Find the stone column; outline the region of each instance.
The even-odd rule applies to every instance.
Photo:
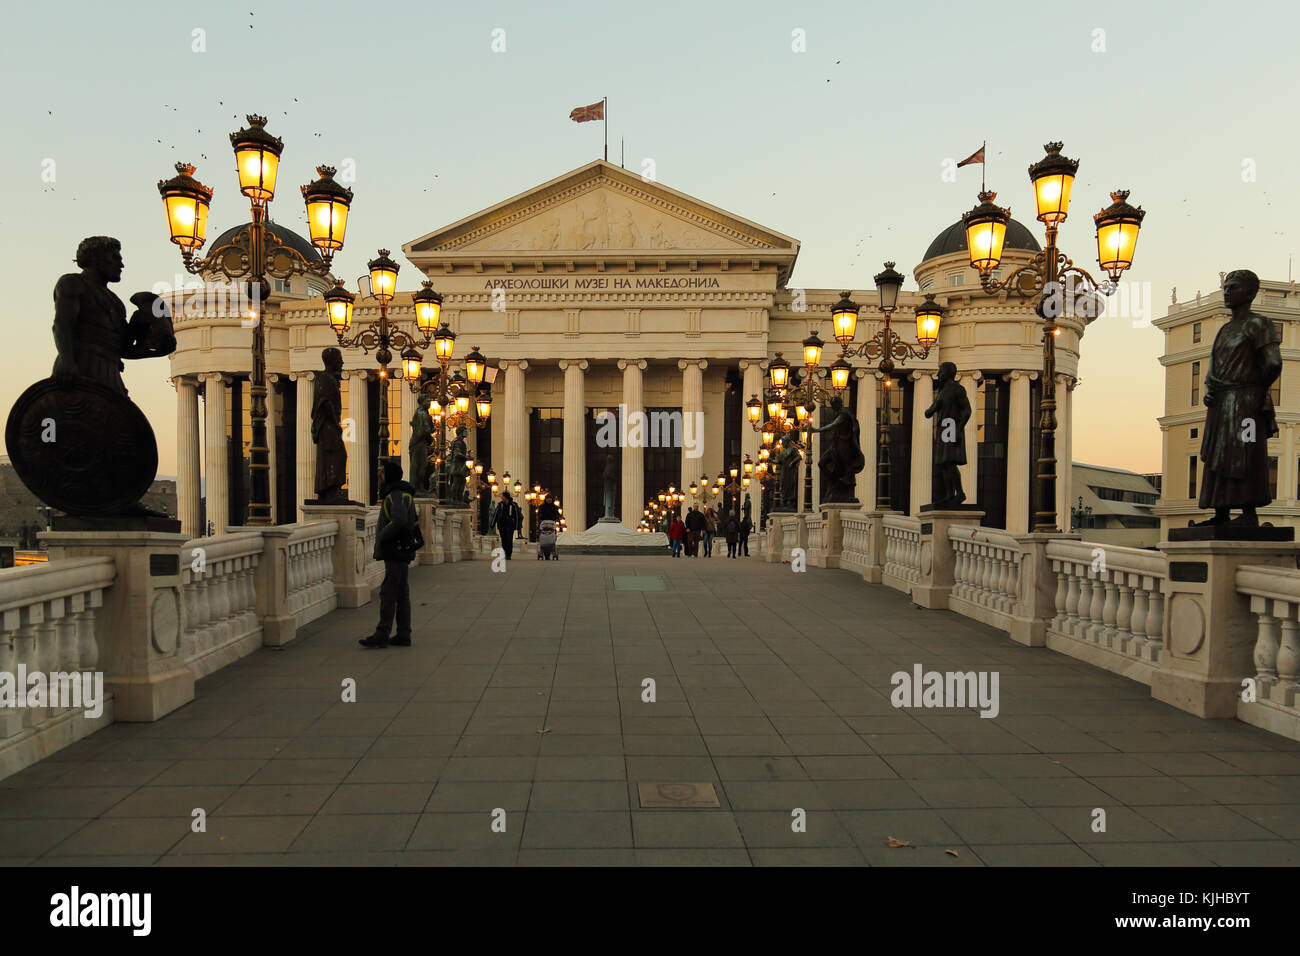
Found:
[[[746,359],[739,362],[743,375],[741,411],[741,463],[747,455],[756,467],[758,463],[761,436],[749,422],[745,403],[755,396],[761,400],[763,396],[762,363],[757,359]],[[755,508],[758,508],[759,485],[756,480],[751,483],[749,492]],[[741,475],[744,474],[742,466]]]
[[[1066,375],[1058,375],[1056,389],[1058,423],[1055,446],[1057,459],[1056,472],[1056,497],[1057,529],[1069,530],[1072,483],[1072,403],[1073,379]]]
[[[911,444],[911,472],[909,513],[914,516],[919,514],[920,506],[931,503],[934,419],[925,417],[924,412],[933,401],[933,382],[932,373],[925,371],[912,372],[913,388],[913,418]]]
[[[620,518],[625,526],[635,528],[638,524],[645,506],[644,471],[644,445],[649,436],[648,423],[643,422],[641,432],[643,441],[634,444],[630,443],[623,446],[621,471],[622,489]],[[643,372],[647,366],[646,360],[620,359],[617,366],[623,371],[623,392],[622,403],[628,416],[637,413],[644,419],[644,401]]]
[[[291,378],[297,382],[296,444],[297,454],[297,512],[299,521],[305,521],[302,509],[304,501],[316,498],[315,488],[316,446],[311,433],[311,416],[314,393],[314,378],[316,373],[311,371],[291,372]]]
[[[529,362],[516,360],[503,361],[499,364],[505,371],[504,446],[501,462],[502,474],[507,473],[511,474],[511,482],[518,481],[527,488],[529,480],[528,469],[528,422],[525,400],[525,373]],[[526,503],[520,503],[521,510],[525,509]],[[513,489],[510,494],[515,497]]]
[[[971,416],[966,425],[964,435],[967,463],[959,468],[962,488],[966,496],[965,505],[974,505],[978,503],[978,431],[980,410],[980,404],[983,400],[981,385],[982,381],[982,372],[977,370],[960,373],[959,382],[965,389],[971,408]]]
[[[266,383],[268,470],[268,489],[270,513],[270,519],[273,525],[292,522],[296,519],[296,511],[291,515],[283,515],[279,514],[277,489],[278,483],[277,449],[278,439],[277,426],[282,424],[283,410],[283,401],[276,387],[282,377],[282,373],[266,373]]]
[[[347,417],[352,423],[351,436],[354,440],[347,444],[348,458],[347,462],[348,494],[351,499],[366,504],[370,504],[370,453],[368,431],[369,425],[367,393],[368,372],[361,370],[348,370],[344,372],[348,391],[348,408]],[[344,420],[343,426],[345,439],[349,437],[348,421]]]
[[[693,480],[698,480],[702,473],[703,460],[701,456],[704,437],[703,419],[703,371],[707,366],[707,361],[702,359],[679,360],[678,367],[683,371],[682,386],[683,450],[680,488],[687,489]],[[693,444],[696,457],[689,456]]]
[[[193,379],[177,375],[175,379],[178,403],[177,426],[177,507],[183,533],[191,538],[201,536],[204,532],[200,519],[200,497],[201,483],[197,384]]]
[[[863,510],[875,510],[878,483],[876,473],[879,436],[878,414],[879,382],[878,374],[868,369],[856,369],[853,374],[858,378],[856,409],[856,414],[859,426],[859,438],[864,458],[864,467],[857,477],[856,486],[856,496]]]
[[[400,421],[389,423],[390,435],[400,438],[404,461],[404,476],[409,479],[412,473],[410,447],[411,421],[417,407],[417,395],[411,391],[404,379],[394,379],[388,387],[400,389]],[[470,439],[466,446],[473,455],[473,440],[474,431],[472,428],[469,433]]]
[[[1006,530],[1013,533],[1028,533],[1030,525],[1028,512],[1030,496],[1029,468],[1030,446],[1030,379],[1038,373],[1017,370],[1010,373],[1010,400],[1006,467],[1007,471]]]
[[[205,402],[205,460],[204,464],[206,517],[214,535],[224,534],[229,520],[228,460],[226,400],[225,389],[231,378],[221,373],[208,373],[203,375]],[[202,533],[207,534],[206,526]]]
[[[576,533],[586,530],[587,505],[586,486],[587,479],[586,440],[585,371],[588,366],[587,360],[561,360],[558,365],[564,373],[564,412],[562,502],[568,530]]]

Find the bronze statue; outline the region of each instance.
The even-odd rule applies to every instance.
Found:
[[[21,481],[47,505],[74,516],[168,518],[140,503],[157,473],[157,447],[153,431],[144,415],[129,398],[121,376],[124,360],[167,356],[177,345],[166,300],[145,291],[130,297],[136,309],[128,322],[125,305],[108,287],[122,278],[123,262],[119,240],[95,235],[78,244],[75,261],[82,271],[61,276],[55,283],[53,332],[57,353],[51,376],[29,387],[12,407],[6,430],[7,449]],[[172,530],[155,524],[155,530]]]
[[[312,437],[316,445],[316,464],[314,485],[317,497],[313,503],[330,505],[351,503],[342,489],[347,480],[347,452],[342,433],[340,380],[342,375],[343,359],[339,348],[332,347],[322,350],[323,370],[315,375],[312,411]]]
[[[965,427],[971,416],[972,411],[965,389],[956,381],[957,369],[953,362],[942,362],[939,367],[934,400],[924,413],[926,418],[938,417],[938,426],[933,443],[931,504],[934,509],[950,508],[961,504],[966,498],[962,486],[959,466],[967,463],[965,440]]]
[[[1204,464],[1198,507],[1214,510],[1214,517],[1199,524],[1258,527],[1257,507],[1270,503],[1267,439],[1279,433],[1269,388],[1282,371],[1279,331],[1271,320],[1249,309],[1259,289],[1259,278],[1250,270],[1237,270],[1227,274],[1223,284],[1223,299],[1232,316],[1216,333],[1207,374],[1203,402],[1208,409],[1199,457]],[[1232,508],[1243,509],[1239,518],[1228,519]]]
[[[468,474],[467,462],[469,458],[466,441],[467,429],[463,424],[456,429],[456,435],[450,444],[447,457],[448,480],[447,497],[448,504],[455,507],[463,507],[468,505],[468,486],[466,481]]]
[[[417,407],[410,421],[411,430],[410,447],[410,482],[419,494],[424,495],[428,493],[429,476],[429,458],[432,433],[432,421],[429,411],[431,397],[430,393],[420,393],[417,398]]]
[[[834,416],[830,424],[813,430],[819,433],[831,432],[818,464],[822,479],[822,500],[826,503],[859,503],[856,494],[856,475],[866,466],[860,443],[860,427],[855,417],[846,412],[840,395],[834,395],[829,406]]]
[[[800,472],[801,450],[788,435],[780,440],[781,449],[774,457],[779,469],[779,478],[778,499],[774,511],[795,512],[798,507],[798,491]]]

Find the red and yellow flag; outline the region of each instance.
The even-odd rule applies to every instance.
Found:
[[[573,109],[570,114],[570,119],[579,123],[596,120],[604,120],[604,101],[602,100],[588,106],[581,106]]]
[[[957,164],[957,168],[970,164],[983,164],[985,161],[985,146],[981,146],[981,148],[971,155]]]

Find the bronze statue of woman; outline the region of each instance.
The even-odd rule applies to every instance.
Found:
[[[324,370],[315,374],[312,411],[312,437],[317,446],[315,478],[314,485],[317,495],[316,504],[347,504],[348,500],[342,489],[347,480],[347,453],[342,434],[340,380],[342,373],[343,359],[339,348],[330,347],[322,351]]]

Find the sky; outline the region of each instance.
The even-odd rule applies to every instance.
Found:
[[[1289,258],[1300,252],[1300,194],[1291,175],[1300,151],[1294,45],[1300,7],[1262,0],[1231,9],[1209,2],[984,3],[772,2],[392,2],[367,8],[328,0],[226,3],[84,1],[4,6],[0,21],[11,42],[0,68],[5,149],[0,150],[0,258],[9,281],[0,323],[0,403],[5,409],[53,364],[51,291],[84,236],[106,234],[121,238],[126,266],[119,297],[177,279],[181,260],[167,237],[157,185],[181,159],[198,165],[197,178],[215,188],[208,236],[248,218],[227,137],[256,112],[285,143],[273,219],[305,233],[299,186],[323,163],[355,167],[353,213],[335,272],[352,282],[378,247],[391,249],[601,156],[601,123],[570,123],[569,110],[609,97],[610,158],[638,171],[651,159],[657,181],[801,240],[792,287],[865,289],[887,258],[909,275],[932,238],[977,201],[979,166],[944,173],[987,140],[988,186],[1041,238],[1026,170],[1052,139],[1081,163],[1060,245],[1079,263],[1097,272],[1092,217],[1121,186],[1148,212],[1136,252],[1128,312],[1105,315],[1087,328],[1074,403],[1075,460],[1154,473],[1161,467],[1159,417],[1163,412],[1162,333],[1140,320],[1164,315],[1174,286],[1181,301],[1217,288],[1218,272],[1249,267],[1266,279],[1287,279]],[[175,398],[164,359],[128,363],[124,382],[158,434],[160,474],[175,474]],[[408,264],[398,288],[418,288]]]

